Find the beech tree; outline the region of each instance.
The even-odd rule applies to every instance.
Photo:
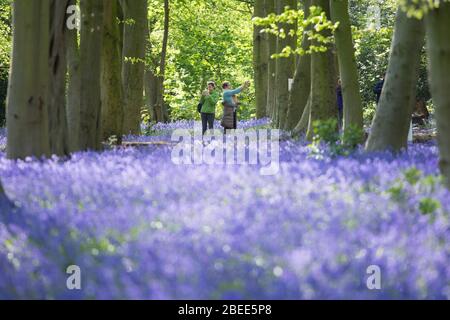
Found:
[[[311,55],[311,95],[308,130],[307,131],[307,138],[312,139],[314,135],[314,124],[316,120],[324,121],[337,117],[337,107],[335,90],[336,80],[335,59],[333,49],[331,44],[328,44],[326,52],[320,52],[314,51]],[[328,20],[330,20],[330,6],[328,0],[313,0],[312,5],[319,7],[325,12]],[[332,32],[328,29],[324,29],[319,32],[325,37],[329,37]],[[318,46],[322,45],[313,40],[313,45]]]
[[[289,97],[289,84],[288,80],[293,78],[295,70],[295,56],[291,54],[289,57],[276,59],[276,69],[275,86],[276,104],[275,102],[276,109],[274,122],[281,128],[283,128],[286,121]],[[296,48],[297,37],[290,35],[289,32],[292,29],[296,29],[296,25],[285,23],[281,23],[279,28],[285,30],[285,37],[279,36],[277,40],[277,52],[279,53],[285,48],[289,47],[294,51]],[[286,7],[293,9],[297,9],[297,0],[277,0],[277,10],[278,14],[283,13]]]
[[[103,2],[95,0],[80,0],[81,10],[81,25],[80,48],[80,94],[81,98],[80,105],[80,116],[79,145],[81,150],[97,150],[101,149],[101,99],[100,82],[103,20]]]
[[[80,120],[81,91],[80,68],[80,56],[78,40],[78,30],[72,26],[66,32],[66,51],[67,73],[67,80],[68,82],[67,87],[66,108],[68,132],[68,138],[69,152],[74,152],[79,150]],[[76,4],[76,0],[69,0],[69,6]],[[74,24],[75,20],[70,23]]]
[[[344,105],[343,116],[343,125],[344,131],[347,127],[352,126],[363,129],[363,112],[358,73],[356,60],[349,14],[349,7],[348,0],[330,0],[331,17],[334,23],[340,23],[334,33],[337,53]]]
[[[450,30],[450,3],[445,3],[441,1],[439,8],[432,10],[425,18],[429,67],[429,78],[433,100],[436,110],[436,117],[438,132],[438,143],[440,151],[440,161],[439,163],[441,171],[444,176],[447,187],[450,188],[450,97],[449,93],[450,85],[450,39],[448,33]]]
[[[101,85],[102,107],[101,114],[102,140],[106,140],[111,137],[116,137],[118,145],[121,143],[123,132],[123,123],[124,117],[122,88],[121,77],[122,61],[120,37],[119,25],[117,20],[118,14],[118,9],[119,5],[117,0],[109,0],[104,2],[104,21],[102,54]]]
[[[394,35],[392,42],[388,68],[382,93],[369,137],[366,146],[366,151],[376,151],[389,149],[393,151],[398,151],[407,147],[407,139],[411,121],[411,117],[416,97],[416,85],[418,77],[418,70],[421,52],[424,42],[424,25],[423,21],[413,18],[409,18],[403,10],[399,9],[397,14]]]
[[[268,54],[269,58],[268,65],[268,77],[266,105],[266,111],[267,115],[274,119],[275,115],[275,106],[276,98],[275,94],[276,72],[276,60],[270,57],[277,52],[277,40],[276,36],[272,34],[268,34]],[[266,0],[265,4],[266,10],[267,15],[276,13],[276,0]]]
[[[144,85],[143,81],[144,77],[145,51],[145,42],[147,23],[147,8],[148,10],[147,0],[120,0],[124,18],[123,43],[123,49],[122,54],[123,58],[122,75],[122,81],[124,100],[124,118],[123,133],[140,135],[141,110],[144,104],[143,92],[144,90]]]
[[[68,133],[66,109],[66,75],[67,71],[66,58],[66,34],[67,30],[66,23],[66,12],[69,4],[69,0],[50,0],[50,31],[49,84],[49,127],[50,153],[60,156],[69,155]]]
[[[253,54],[254,76],[256,112],[256,118],[264,118],[267,114],[266,110],[267,100],[268,74],[269,53],[268,42],[268,36],[266,33],[262,33],[263,27],[254,25],[253,38]],[[266,13],[265,0],[255,0],[254,9],[254,17],[265,17]]]
[[[311,57],[309,54],[305,54],[299,57],[294,77],[292,87],[289,96],[287,116],[284,129],[289,131],[294,129],[299,122],[305,109],[311,90]],[[309,50],[310,42],[305,33],[302,40],[302,49],[305,51]],[[311,0],[304,0],[304,16],[309,17],[309,9],[311,4]]]
[[[48,70],[50,41],[49,42],[50,18],[50,0],[16,0],[13,4],[13,40],[12,59],[8,89],[7,106],[7,156],[11,159],[21,159],[31,156],[48,156],[50,152],[48,115],[49,105],[49,74]]]

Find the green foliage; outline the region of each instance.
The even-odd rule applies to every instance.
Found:
[[[309,146],[311,153],[315,156],[321,155],[323,147],[326,147],[329,154],[334,157],[337,156],[347,156],[357,149],[357,147],[362,143],[363,131],[355,126],[350,126],[340,135],[338,128],[338,124],[336,119],[330,119],[325,121],[315,121],[313,125],[314,135],[312,143]]]
[[[198,119],[197,106],[201,96],[201,92],[206,88],[207,81],[214,80],[218,86],[224,81],[229,81],[236,87],[248,80],[253,78],[252,45],[253,26],[251,21],[252,9],[248,4],[233,0],[226,0],[218,2],[194,0],[186,1],[179,0],[171,2],[171,10],[170,31],[165,82],[165,100],[169,107],[170,118],[174,120],[187,119]],[[158,65],[163,33],[163,17],[161,5],[162,0],[150,0],[149,18],[151,26],[151,51],[147,58],[147,65],[158,74],[159,70]],[[240,96],[242,104],[240,116],[246,119],[255,115],[254,91],[252,87],[248,92]]]
[[[6,99],[8,83],[8,76],[10,63],[11,41],[12,37],[11,30],[11,4],[9,0],[0,0],[0,126],[4,125],[5,117],[5,111]]]
[[[414,167],[409,169],[404,172],[404,176],[407,182],[412,185],[416,185],[420,180],[422,176],[422,172],[416,168]]]
[[[441,205],[439,201],[431,198],[423,198],[419,203],[419,208],[420,212],[424,215],[432,214],[441,207]]]
[[[287,36],[295,36],[301,40],[305,35],[312,43],[306,51],[301,45],[294,49],[288,46],[272,56],[273,59],[278,58],[284,58],[288,57],[292,54],[305,55],[314,52],[323,52],[327,51],[328,45],[334,41],[333,37],[324,35],[324,31],[330,31],[330,36],[339,24],[334,24],[326,18],[326,13],[320,7],[312,6],[310,9],[310,15],[306,18],[303,10],[294,10],[287,7],[283,13],[278,15],[271,14],[264,18],[257,17],[252,19],[254,24],[259,26],[266,27],[261,31],[283,39]],[[288,30],[283,27],[290,26]]]

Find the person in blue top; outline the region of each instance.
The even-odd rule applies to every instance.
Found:
[[[342,128],[343,118],[343,114],[344,104],[343,99],[342,84],[341,79],[338,79],[338,83],[336,89],[337,102],[339,119],[338,120],[340,128]]]
[[[232,129],[237,129],[237,103],[235,97],[243,91],[249,88],[250,84],[250,81],[246,81],[243,85],[236,89],[233,89],[230,83],[231,82],[225,81],[222,86],[223,90],[223,104],[227,106],[231,106],[233,109],[233,124]]]

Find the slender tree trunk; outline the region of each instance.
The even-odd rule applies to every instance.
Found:
[[[276,98],[276,110],[275,122],[280,128],[284,128],[286,120],[288,107],[289,95],[289,86],[288,79],[292,79],[295,71],[295,56],[292,55],[287,58],[278,58],[276,61],[276,69],[277,67],[275,88]],[[277,44],[277,50],[279,54],[284,48],[290,46],[294,51],[296,48],[297,37],[286,35],[285,39],[278,37]],[[279,14],[283,13],[286,6],[288,6],[292,9],[297,9],[297,0],[277,0],[277,11]],[[296,29],[297,25],[282,23],[279,28],[283,28],[286,32],[288,34],[291,29]]]
[[[77,28],[72,30],[67,30],[66,41],[66,46],[68,77],[66,112],[67,113],[68,133],[69,152],[74,152],[80,150],[79,140],[80,130],[80,116],[81,92],[80,69],[80,56],[78,42],[78,32]],[[77,0],[70,0],[70,5],[74,5]]]
[[[360,90],[357,65],[350,21],[348,0],[331,0],[330,2],[332,19],[334,23],[339,22],[339,26],[335,32],[335,38],[340,76],[342,84],[342,90],[344,105],[343,120],[343,126],[344,130],[348,127],[352,126],[358,128],[363,129],[363,117],[362,100]]]
[[[306,103],[301,119],[293,130],[292,133],[293,136],[297,136],[301,134],[306,132],[308,128],[309,120],[311,109],[311,96],[310,94]]]
[[[157,116],[155,111],[155,107],[157,102],[156,100],[157,96],[157,92],[158,88],[157,83],[158,80],[153,71],[149,69],[145,71],[144,81],[145,85],[144,84],[145,92],[145,100],[147,109],[150,115],[152,120],[156,121],[157,120]]]
[[[398,151],[407,147],[407,139],[414,105],[416,96],[416,86],[421,52],[424,42],[424,25],[423,21],[407,17],[406,13],[399,9],[397,15],[394,34],[391,50],[388,69],[383,90],[366,147],[366,151],[377,151],[389,149],[393,151]]]
[[[155,106],[156,122],[164,122],[168,121],[168,116],[164,99],[165,87],[164,88],[167,49],[169,33],[170,11],[169,0],[164,0],[164,31],[162,48],[159,72],[157,76],[156,88],[157,92],[156,102]]]
[[[314,125],[315,121],[325,121],[330,119],[337,118],[337,108],[335,88],[336,80],[335,58],[332,45],[329,45],[327,52],[313,52],[311,56],[311,102],[307,135],[307,139],[311,140],[314,135]],[[313,0],[311,4],[322,8],[326,14],[328,19],[330,20],[330,15],[329,0]],[[330,32],[327,29],[321,32],[325,36],[329,36]]]
[[[117,20],[118,12],[118,0],[104,0],[104,26],[103,35],[102,58],[102,84],[101,88],[102,102],[102,139],[105,140],[115,135],[118,144],[121,144],[123,132],[123,121],[124,117],[121,75],[122,57],[121,53],[119,25]]]
[[[101,89],[100,84],[101,62],[103,18],[103,1],[93,0],[81,0],[81,30],[80,53],[81,64],[80,65],[81,79],[80,130],[79,141],[81,150],[97,150],[101,149]]]
[[[66,35],[67,31],[66,22],[66,11],[69,4],[69,0],[50,0],[50,48],[49,71],[49,129],[50,149],[51,153],[60,156],[64,156],[69,154],[67,117],[66,112],[66,74],[67,70],[66,59]]]
[[[427,45],[429,64],[429,78],[432,95],[436,110],[436,116],[438,132],[438,142],[440,153],[440,168],[445,180],[447,187],[450,188],[450,97],[449,93],[450,87],[450,39],[448,33],[450,30],[450,3],[441,3],[440,8],[431,11],[425,19],[427,39]]]
[[[7,156],[11,159],[21,159],[31,156],[41,157],[50,155],[48,115],[48,107],[49,103],[48,92],[49,30],[49,14],[50,4],[48,0],[15,0],[13,6],[13,42],[12,59],[8,89],[7,106]]]
[[[268,116],[274,119],[275,103],[276,100],[275,95],[276,67],[276,60],[271,58],[272,55],[276,53],[276,48],[277,40],[275,36],[271,34],[268,34],[268,55],[269,59],[268,64],[268,76],[267,93],[266,112]],[[274,13],[276,13],[276,9],[275,0],[266,0],[266,9],[267,15]]]
[[[308,53],[299,58],[294,76],[293,84],[289,96],[287,117],[284,129],[289,131],[294,129],[298,124],[303,114],[310,95],[311,85],[311,57]],[[302,47],[304,51],[309,50],[310,42],[305,34],[302,41]],[[305,17],[309,17],[309,9],[311,4],[311,0],[304,0],[304,7]]]
[[[144,93],[144,85],[143,81],[144,77],[145,55],[145,42],[147,23],[147,0],[121,0],[122,9],[124,14],[123,51],[122,81],[124,98],[124,133],[137,135],[140,134],[141,111],[144,104],[143,91]]]
[[[255,25],[253,39],[254,39],[253,50],[254,77],[256,101],[256,116],[258,119],[266,117],[267,113],[266,111],[267,99],[268,73],[269,50],[268,45],[268,39],[267,34],[261,32],[263,28]],[[255,0],[254,11],[254,17],[265,17],[266,15],[265,4],[266,0]]]

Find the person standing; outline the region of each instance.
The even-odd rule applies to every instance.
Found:
[[[376,102],[378,106],[380,100],[383,88],[384,86],[385,78],[383,75],[382,79],[377,82],[375,86],[373,91],[376,96]]]
[[[216,105],[220,98],[219,94],[216,90],[216,86],[213,81],[209,81],[207,85],[207,89],[203,93],[200,101],[201,107],[200,113],[201,111],[202,129],[202,134],[204,135],[208,129],[210,130],[214,129],[214,125],[215,113]]]
[[[221,123],[225,130],[230,129],[237,129],[237,110],[238,104],[236,103],[237,99],[237,95],[243,91],[249,88],[250,84],[250,81],[246,81],[243,85],[238,88],[233,90],[231,83],[227,81],[222,84],[223,92],[223,102],[224,109],[222,123]]]

